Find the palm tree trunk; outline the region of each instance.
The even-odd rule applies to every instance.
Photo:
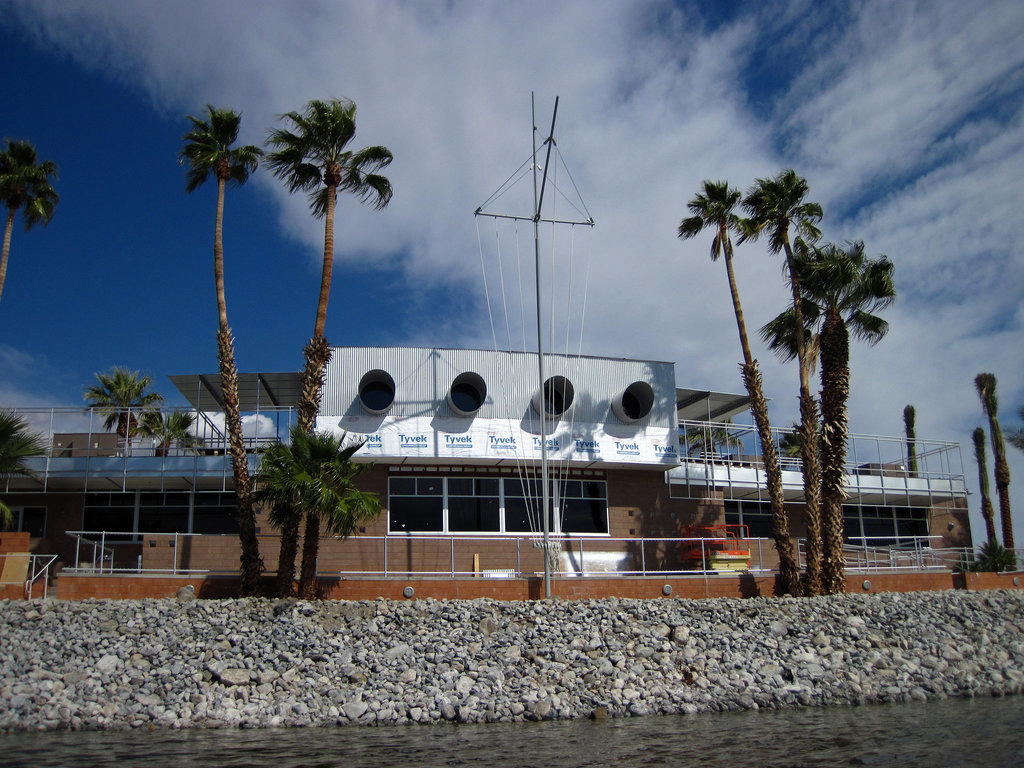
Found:
[[[238,388],[232,335],[229,328],[223,328],[218,333],[218,355],[228,437],[238,509],[239,531],[241,550],[241,596],[246,597],[261,595],[261,577],[263,565],[259,550],[252,499],[252,485],[248,469],[247,456],[243,439],[238,394]]]
[[[844,467],[848,434],[847,405],[849,393],[849,340],[846,326],[838,310],[831,306],[826,312],[821,334],[822,432],[821,437],[822,471],[822,498],[824,511],[823,542],[824,550],[823,571],[824,591],[828,594],[840,594],[846,591],[843,554],[843,531]]]
[[[994,512],[991,500],[987,471],[987,463],[985,449],[985,434],[983,428],[977,427],[972,434],[979,473],[980,507],[986,527],[987,542],[991,545],[997,544],[996,531],[994,521]]]
[[[775,445],[771,432],[767,406],[763,393],[761,377],[756,360],[752,360],[741,367],[744,384],[751,399],[751,408],[760,439],[771,509],[773,535],[779,558],[778,593],[798,596],[803,593],[792,541],[789,535],[788,522],[783,502],[782,481]],[[749,348],[744,354],[749,357]]]
[[[999,437],[1001,451],[994,458],[996,488],[999,499],[1000,514],[1003,539],[1003,546],[1007,549],[1011,550],[1015,549],[1009,494],[1010,472],[1005,456],[1005,448],[1002,444],[1002,437],[1000,432]]]
[[[16,208],[8,208],[8,214],[5,229],[2,248],[2,255],[0,255],[0,297],[2,297],[2,293],[6,277],[9,253],[14,221],[15,220]]]
[[[241,576],[240,593],[244,598],[261,595],[261,579],[263,564],[260,554],[252,500],[252,488],[242,430],[233,337],[227,323],[223,260],[223,218],[227,171],[226,167],[220,167],[217,174],[218,188],[215,221],[214,246],[214,274],[219,326],[217,337],[219,369],[224,402],[225,415],[238,511],[241,552],[240,559]]]
[[[782,594],[801,594],[799,573],[788,528],[788,519],[784,506],[781,475],[766,402],[763,395],[762,382],[757,363],[752,357],[729,248],[724,248],[727,275],[740,339],[744,363],[741,367],[743,382],[751,399],[753,415],[761,444],[773,524],[773,534],[780,560],[779,577],[779,589]]]
[[[305,363],[302,379],[302,388],[298,412],[298,424],[305,432],[313,431],[319,411],[326,369],[331,357],[330,347],[324,336],[327,308],[332,280],[334,241],[334,222],[337,187],[336,174],[329,170],[325,216],[325,240],[321,284],[313,336],[304,349]],[[314,599],[316,595],[316,576],[320,529],[319,513],[309,511],[306,516],[298,594],[301,599]]]
[[[807,595],[820,594],[823,531],[820,513],[820,484],[817,429],[818,417],[817,405],[810,391],[810,372],[811,362],[808,356],[799,279],[796,272],[792,249],[787,234],[784,243],[792,295],[796,326],[796,338],[800,385],[800,448],[807,533],[807,568],[805,582]]]
[[[318,512],[311,511],[306,513],[305,524],[305,530],[303,540],[303,550],[298,589],[298,598],[305,600],[311,600],[317,598],[316,589],[317,563],[320,533],[320,516]]]
[[[214,245],[214,265],[215,291],[218,305],[219,329],[226,330],[228,326],[224,280],[223,255],[222,237],[223,233],[223,217],[226,180],[218,175],[218,187],[215,222]]]
[[[285,598],[292,596],[293,592],[295,563],[298,551],[298,536],[301,517],[297,512],[286,524],[281,527],[281,534],[279,560],[276,582],[276,597]]]

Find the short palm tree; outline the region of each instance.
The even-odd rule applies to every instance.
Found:
[[[700,428],[689,431],[687,435],[687,455],[692,456],[702,456],[711,457],[724,454],[729,454],[734,450],[742,448],[742,441],[729,428],[732,424],[731,419],[719,424],[706,423]]]
[[[243,437],[238,391],[238,380],[233,338],[227,319],[223,256],[223,215],[226,186],[242,186],[256,168],[263,151],[254,145],[235,147],[242,116],[229,109],[220,109],[207,105],[204,118],[188,116],[193,128],[183,136],[184,146],[179,155],[180,161],[188,167],[186,192],[191,193],[213,176],[217,182],[217,194],[213,249],[215,286],[218,315],[217,347],[225,415],[238,507],[241,554],[241,592],[244,597],[259,594],[262,568],[251,496],[251,483]]]
[[[299,408],[299,422],[307,432],[312,430],[319,408],[325,370],[330,358],[330,348],[324,336],[327,308],[333,274],[335,209],[338,191],[352,192],[361,202],[368,202],[378,209],[385,207],[393,196],[389,179],[377,173],[392,162],[392,153],[384,146],[372,146],[356,151],[346,148],[356,133],[356,105],[348,100],[333,99],[328,101],[311,100],[301,112],[289,112],[282,116],[291,127],[272,130],[267,141],[273,149],[268,156],[268,164],[274,174],[286,182],[290,192],[303,191],[308,193],[311,210],[316,218],[324,218],[325,230],[321,283],[312,338],[304,350],[306,362]]]
[[[998,401],[996,393],[997,380],[993,373],[979,373],[974,381],[990,426],[990,437],[994,458],[994,469],[997,494],[999,498],[1000,514],[1004,548],[1011,550],[1015,550],[1009,493],[1010,473],[1005,451],[1005,446],[998,418]]]
[[[57,177],[57,166],[51,161],[39,162],[36,150],[29,142],[6,140],[6,149],[0,151],[0,199],[7,210],[7,216],[0,262],[0,297],[5,283],[14,220],[18,211],[22,210],[26,231],[36,224],[47,225],[52,218],[59,198],[49,179]]]
[[[327,531],[344,538],[353,533],[360,522],[374,518],[380,511],[380,499],[374,494],[361,491],[355,486],[355,479],[371,466],[356,464],[350,460],[363,444],[344,445],[344,440],[327,433],[306,431],[297,425],[292,431],[290,444],[278,442],[266,451],[256,478],[259,488],[255,499],[271,506],[271,521],[282,529],[282,555],[278,575],[278,587],[283,593],[290,590],[298,541],[286,539],[287,527],[283,525],[300,516],[305,518],[307,527],[324,525]],[[313,599],[316,595],[316,572],[318,546],[310,547],[308,535],[304,544],[297,596],[303,599]]]
[[[853,242],[843,248],[832,244],[809,248],[809,259],[799,267],[804,301],[815,305],[821,320],[819,346],[822,423],[820,442],[821,470],[823,567],[823,590],[830,595],[845,592],[843,553],[843,502],[845,498],[845,459],[849,432],[847,407],[850,381],[849,354],[850,336],[873,345],[878,343],[888,332],[888,323],[875,313],[891,305],[896,297],[892,262],[883,255],[876,259],[867,259],[863,242]]]
[[[982,427],[977,427],[972,434],[975,456],[978,467],[979,475],[980,503],[981,511],[986,527],[987,542],[991,544],[997,543],[994,519],[994,512],[992,504],[987,469],[986,449],[985,445],[986,439],[985,432]]]
[[[45,454],[46,445],[42,438],[32,431],[27,420],[13,412],[0,409],[0,482],[15,477],[31,477],[35,474],[26,464],[26,458]],[[5,530],[10,527],[13,521],[12,510],[0,499],[0,530]]]
[[[152,377],[121,367],[114,367],[108,372],[95,374],[97,383],[87,388],[83,397],[90,406],[105,415],[104,429],[109,430],[116,425],[116,433],[126,441],[138,434],[141,422],[156,405],[164,400],[158,393],[150,391],[152,384]]]
[[[203,442],[194,432],[196,418],[194,413],[187,411],[173,411],[166,413],[158,411],[149,411],[140,425],[140,432],[153,438],[157,443],[157,450],[160,455],[167,455],[171,446],[175,446],[181,451],[196,453]]]
[[[799,590],[799,575],[783,502],[782,481],[758,364],[751,352],[732,262],[733,248],[729,232],[738,230],[743,224],[735,212],[742,196],[738,190],[730,188],[727,182],[704,180],[703,191],[687,204],[692,215],[681,220],[677,235],[682,239],[690,239],[706,229],[712,229],[715,233],[710,253],[713,262],[723,255],[743,357],[741,371],[744,383],[751,400],[751,407],[760,440],[773,521],[773,533],[780,560],[780,592],[795,593]]]
[[[803,311],[799,279],[796,273],[794,246],[790,239],[791,229],[800,242],[809,243],[818,239],[820,232],[817,226],[823,216],[820,204],[804,201],[809,189],[806,180],[787,168],[770,179],[757,179],[742,202],[749,216],[740,240],[755,239],[767,232],[769,237],[769,251],[774,254],[784,251],[786,258],[786,272],[791,289],[794,320],[796,355],[799,364],[801,431],[801,467],[804,486],[804,499],[808,533],[809,564],[813,559],[810,553],[820,535],[820,495],[817,428],[818,416],[817,404],[809,389],[813,364],[804,330],[807,326]],[[818,587],[814,572],[808,572],[807,579],[809,592],[816,595]]]

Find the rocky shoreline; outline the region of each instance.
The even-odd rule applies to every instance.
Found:
[[[347,724],[375,725],[626,716],[1020,694],[1024,691],[1024,593],[1007,591],[977,592],[949,591],[804,599],[626,600],[507,602],[492,601],[324,602],[236,600],[54,601],[0,601],[0,731],[71,729],[265,727]]]

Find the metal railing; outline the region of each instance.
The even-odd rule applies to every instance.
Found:
[[[30,554],[30,565],[28,577],[25,584],[25,595],[26,599],[33,599],[36,582],[42,580],[42,598],[46,599],[48,595],[48,585],[50,568],[57,559],[57,555]]]
[[[905,438],[854,434],[848,440],[844,485],[851,496],[870,497],[872,504],[926,506],[953,498],[967,498],[960,444],[952,441],[914,440],[913,457]],[[760,500],[767,500],[766,483],[760,440],[754,426],[722,422],[680,421],[679,436],[681,448],[681,466],[668,471],[669,482],[691,488],[742,489],[744,498],[750,498],[749,490],[757,488]],[[773,434],[786,491],[796,499],[802,494],[801,462],[798,456],[786,451],[785,446],[792,443],[792,430],[774,429]]]
[[[520,577],[543,573],[544,545],[535,533],[516,536],[404,535],[323,537],[317,571],[320,576],[363,577]],[[103,531],[67,531],[76,540],[74,564],[63,571],[80,574],[154,574],[183,575],[237,572],[237,535]],[[556,573],[566,577],[678,575],[718,573],[715,554],[722,540],[710,538],[629,538],[553,536],[550,553]],[[742,566],[748,572],[770,572],[774,567],[774,545],[769,539],[745,539],[751,557]],[[225,558],[222,543],[231,541],[231,554]],[[275,535],[260,535],[263,542],[280,539]],[[218,568],[215,558],[231,566]],[[187,543],[190,552],[182,554]]]

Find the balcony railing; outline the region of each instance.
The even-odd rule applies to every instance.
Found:
[[[967,497],[960,444],[952,441],[914,440],[912,452],[905,438],[855,434],[849,438],[844,469],[846,491],[862,503],[879,505],[896,504],[930,506],[950,499]],[[669,471],[670,482],[694,488],[736,489],[735,497],[767,499],[765,474],[759,437],[753,425],[683,421],[679,426],[682,465]],[[775,429],[773,435],[787,497],[797,501],[802,495],[801,461],[791,448],[794,443],[792,430]]]

